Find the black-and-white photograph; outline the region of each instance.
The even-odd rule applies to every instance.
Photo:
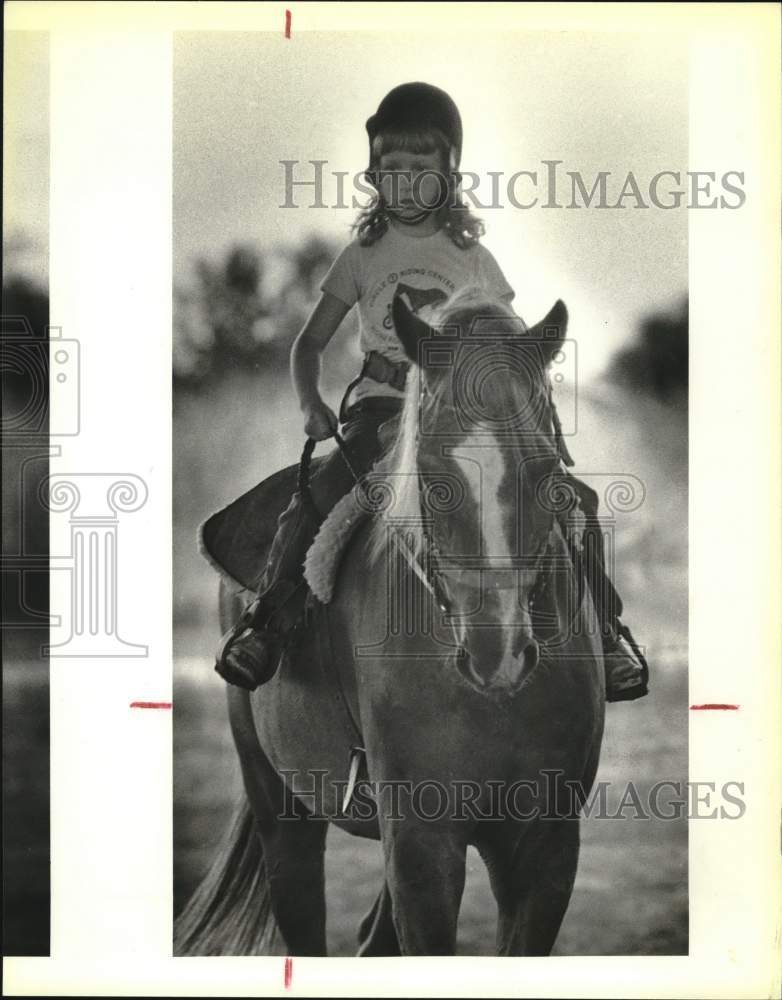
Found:
[[[295,35],[248,33],[180,33],[174,39],[174,283],[175,947],[178,954],[409,955],[686,954],[688,949],[687,758],[688,203],[708,196],[738,206],[743,195],[738,177],[719,178],[710,187],[688,173],[688,59],[684,42],[671,37],[663,52],[643,34],[552,33]],[[237,798],[243,801],[227,841],[222,834]]]
[[[769,5],[229,3],[9,2],[5,5],[2,342],[3,946],[7,995],[606,996],[775,996],[780,988],[779,727],[780,285],[780,10]]]

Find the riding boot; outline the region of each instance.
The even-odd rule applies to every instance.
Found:
[[[257,598],[248,608],[236,626],[224,636],[217,653],[215,670],[228,682],[252,691],[273,677],[294,630],[302,616],[306,591],[303,579],[303,561],[322,521],[311,501],[297,492],[280,518],[264,571],[259,581]]]
[[[585,484],[568,473],[575,486],[586,521],[582,540],[585,571],[599,625],[604,659],[607,701],[614,702],[638,699],[648,693],[648,666],[629,629],[619,620],[624,608],[621,599],[605,570],[603,533],[597,515],[597,495]]]

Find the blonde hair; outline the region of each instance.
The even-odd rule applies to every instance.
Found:
[[[464,250],[478,243],[486,231],[482,220],[475,216],[463,201],[459,186],[459,175],[452,169],[453,155],[450,144],[444,133],[437,128],[423,128],[415,130],[385,129],[374,138],[371,149],[372,168],[366,174],[375,187],[374,166],[383,155],[391,152],[438,153],[447,178],[448,188],[445,204],[438,210],[441,217],[441,228],[454,244]],[[359,215],[352,227],[361,246],[369,246],[375,243],[387,232],[389,225],[389,215],[382,195],[377,188],[372,201]]]

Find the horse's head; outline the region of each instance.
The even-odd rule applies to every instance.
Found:
[[[433,541],[439,583],[448,607],[459,651],[455,663],[465,678],[478,690],[515,692],[538,662],[539,648],[532,632],[529,599],[553,525],[553,511],[543,494],[558,461],[547,378],[547,366],[563,345],[568,312],[560,300],[540,323],[529,330],[504,303],[488,300],[483,292],[469,288],[453,297],[439,310],[433,327],[423,323],[397,298],[394,308],[395,327],[410,359],[417,367],[418,411],[416,425],[415,464],[426,531]]]

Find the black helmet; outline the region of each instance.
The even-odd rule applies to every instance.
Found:
[[[419,129],[429,127],[437,128],[446,136],[453,152],[454,161],[453,166],[458,169],[461,156],[463,134],[460,114],[452,98],[444,90],[423,82],[413,82],[400,85],[390,91],[382,100],[375,114],[366,121],[370,150],[370,172],[374,169],[372,146],[377,134],[386,129]]]

